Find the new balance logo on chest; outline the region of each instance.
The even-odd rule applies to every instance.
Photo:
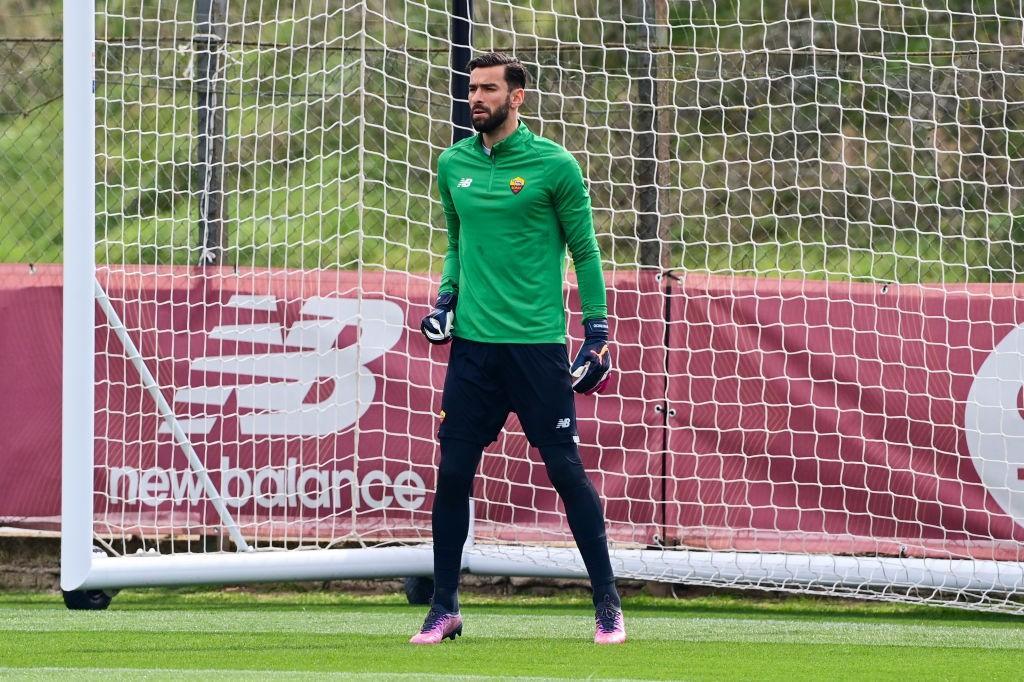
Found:
[[[468,178],[461,178],[457,184],[457,188],[469,188],[472,183],[474,179],[466,177]]]
[[[557,420],[555,428],[558,429],[563,429],[571,427],[571,418],[562,418]]]

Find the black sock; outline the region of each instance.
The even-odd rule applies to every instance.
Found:
[[[482,447],[467,441],[445,438],[441,440],[441,461],[438,468],[436,489],[433,503],[431,520],[433,540],[435,591],[431,602],[453,612],[458,611],[458,597],[457,593],[463,548],[468,535],[470,498],[476,469],[482,454]]]
[[[593,602],[596,608],[603,604],[607,600],[613,607],[621,609],[621,601],[614,580],[613,582],[600,585],[593,585]]]
[[[450,612],[455,613],[459,611],[458,593],[457,589],[453,590],[446,587],[438,587],[435,582],[435,590],[432,599],[432,604],[441,607]]]
[[[605,521],[599,497],[584,469],[575,444],[568,443],[541,447],[540,451],[552,483],[562,500],[570,527],[591,581],[595,606],[603,603],[606,597],[612,600],[613,606],[620,607],[620,600],[616,589],[614,575],[610,562],[605,530]]]

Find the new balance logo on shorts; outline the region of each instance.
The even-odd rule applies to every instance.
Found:
[[[465,188],[469,187],[472,183],[472,178],[461,178],[457,184],[457,187],[461,188]]]
[[[557,421],[555,428],[558,429],[563,429],[571,427],[571,418],[562,418]]]

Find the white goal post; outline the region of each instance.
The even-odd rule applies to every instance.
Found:
[[[541,9],[500,0],[312,0],[307,2],[78,0],[64,5],[64,170],[62,588],[67,591],[146,586],[431,575],[430,510],[446,350],[428,347],[416,327],[436,291],[447,240],[434,174],[437,157],[461,130],[462,59],[493,47],[516,54],[530,73],[524,121],[574,154],[588,181],[607,280],[617,376],[606,395],[578,399],[582,459],[605,504],[614,569],[621,578],[905,601],[1024,613],[1024,254],[1024,17],[837,2],[827,10],[785,0],[756,3],[670,3],[663,0],[552,0]],[[556,495],[514,416],[481,462],[463,568],[477,574],[571,578],[586,576]],[[578,300],[569,274],[570,344],[579,343]]]

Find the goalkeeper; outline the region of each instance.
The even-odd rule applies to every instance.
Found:
[[[588,192],[578,163],[562,146],[532,133],[517,116],[525,98],[526,73],[519,59],[492,52],[469,61],[472,124],[480,134],[460,141],[441,154],[438,163],[438,185],[448,231],[448,247],[437,302],[420,329],[433,344],[452,343],[443,395],[439,436],[441,453],[432,516],[435,592],[426,621],[412,643],[434,644],[462,633],[457,593],[463,547],[467,538],[472,484],[484,447],[496,439],[510,411],[516,412],[531,444],[539,449],[549,477],[563,502],[568,521],[591,581],[596,612],[595,643],[618,643],[625,640],[624,622],[609,557],[601,502],[580,461],[573,392],[590,393],[602,390],[610,374],[606,296]],[[570,368],[565,343],[566,320],[563,296],[566,245],[572,255],[578,277],[586,340]]]

